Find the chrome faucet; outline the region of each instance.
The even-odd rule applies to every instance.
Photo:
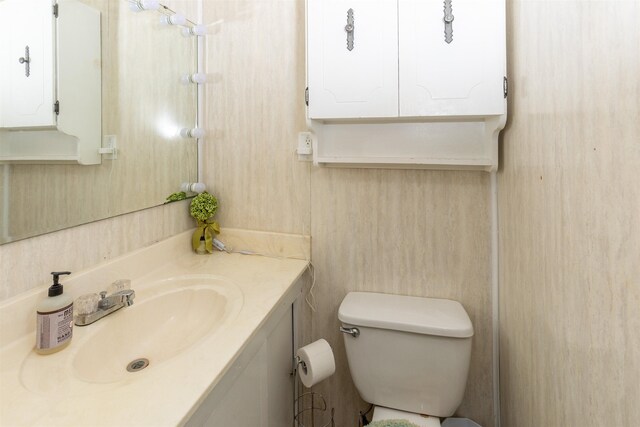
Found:
[[[95,322],[100,319],[124,307],[132,306],[135,295],[135,291],[130,289],[116,292],[106,297],[106,291],[100,292],[100,300],[98,301],[97,310],[91,313],[85,314],[77,314],[75,320],[75,325],[80,326],[85,326]]]

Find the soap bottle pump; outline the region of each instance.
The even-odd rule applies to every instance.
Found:
[[[61,275],[68,275],[72,272],[65,271],[63,272],[52,272],[53,278],[53,284],[48,290],[48,298],[40,301],[37,307],[36,352],[40,354],[50,354],[64,349],[71,341],[73,329],[73,299],[67,295],[63,295],[63,285],[58,282]]]

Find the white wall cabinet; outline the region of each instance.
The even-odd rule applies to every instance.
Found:
[[[497,138],[506,121],[506,45],[504,0],[307,0],[307,66],[309,127],[315,132],[314,160],[317,164],[364,167],[395,167],[496,170],[497,166]]]
[[[0,5],[0,162],[45,163],[53,162],[64,163],[97,164],[101,162],[99,151],[101,144],[101,33],[100,12],[76,0],[1,0]]]
[[[309,10],[308,28],[309,96],[313,101],[309,106],[310,118],[353,118],[390,117],[397,116],[398,100],[398,85],[397,0],[310,0],[308,4]],[[348,49],[348,34],[345,28],[348,24],[350,9],[353,21],[353,47]]]
[[[504,2],[493,0],[452,0],[452,42],[445,42],[443,1],[399,0],[399,86],[400,96],[399,115],[403,117],[436,116],[475,116],[500,115],[505,113],[504,93],[503,86],[505,73],[505,45]]]

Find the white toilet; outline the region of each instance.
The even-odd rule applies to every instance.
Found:
[[[355,385],[364,400],[375,405],[372,421],[392,419],[405,419],[419,426],[440,427],[439,417],[450,417],[461,403],[465,390],[470,360],[473,328],[468,315],[460,303],[450,300],[361,292],[352,292],[346,296],[340,306],[338,316],[341,321],[349,367]]]

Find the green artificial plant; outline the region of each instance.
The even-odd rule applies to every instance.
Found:
[[[192,199],[190,206],[190,215],[197,220],[198,227],[194,232],[192,236],[192,247],[196,252],[200,244],[201,237],[204,237],[205,243],[205,248],[208,253],[213,253],[213,240],[215,236],[220,233],[220,226],[213,218],[218,208],[218,200],[212,195],[206,192],[203,192]]]
[[[165,202],[163,203],[166,204],[178,201],[184,200],[188,197],[187,196],[185,192],[175,192],[177,193],[173,193],[167,197]]]

